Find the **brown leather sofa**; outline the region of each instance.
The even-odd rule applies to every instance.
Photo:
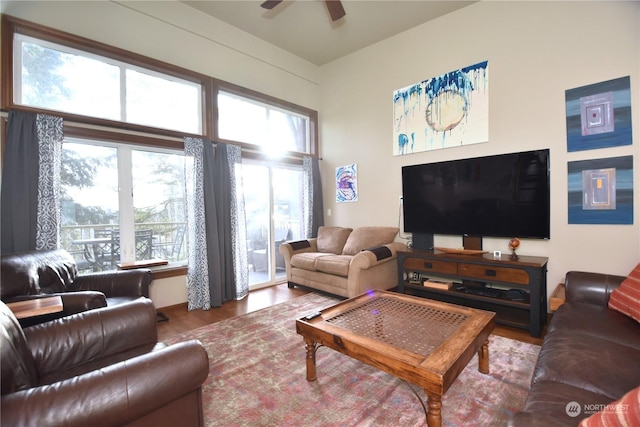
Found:
[[[204,425],[201,386],[208,376],[209,368],[207,352],[198,341],[193,340],[169,346],[157,342],[156,312],[150,299],[141,298],[133,302],[89,311],[22,329],[7,306],[0,302],[1,365],[1,407],[0,424],[4,426],[153,426],[200,426]]]
[[[24,327],[92,309],[120,304],[138,299],[142,296],[149,297],[149,286],[152,281],[151,270],[141,269],[95,273],[78,276],[78,270],[74,259],[67,251],[60,249],[55,250],[33,251],[2,256],[0,264],[0,299],[6,303],[29,299],[61,295],[64,308],[63,312],[20,321]]]
[[[621,276],[573,271],[566,275],[566,301],[553,316],[542,344],[532,379],[531,389],[522,412],[515,414],[510,421],[510,426],[575,426],[583,419],[598,411],[598,409],[619,399],[626,393],[640,385],[640,324],[630,317],[608,308],[609,295],[625,278]]]

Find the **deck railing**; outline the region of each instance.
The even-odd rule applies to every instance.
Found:
[[[79,243],[100,237],[111,236],[118,236],[118,226],[113,224],[95,224],[93,225],[61,226],[61,246],[72,254],[77,263],[80,270],[103,270],[116,269],[114,256],[119,258],[119,252],[111,255],[112,263],[97,263],[93,247],[88,247],[88,243]],[[135,228],[136,232],[151,231],[152,235],[151,243],[151,250],[141,251],[139,260],[144,259],[161,258],[170,261],[180,261],[186,259],[185,228],[186,222],[155,222],[153,223],[136,223]],[[110,245],[109,251],[114,251]]]

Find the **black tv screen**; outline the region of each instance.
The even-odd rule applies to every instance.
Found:
[[[550,238],[550,194],[549,149],[539,150],[408,166],[402,168],[404,231],[417,233],[471,236],[536,238],[545,239]]]

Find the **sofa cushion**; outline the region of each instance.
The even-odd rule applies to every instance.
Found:
[[[375,227],[360,227],[355,229],[348,237],[341,253],[344,255],[354,255],[365,249],[392,243],[399,229],[396,227]]]
[[[549,426],[554,425],[553,420],[557,421],[558,425],[575,426],[582,419],[589,416],[581,409],[588,405],[597,405],[609,403],[612,399],[607,396],[570,385],[555,381],[549,380],[533,384],[522,413],[536,414],[532,420],[524,420],[514,425],[521,426]],[[535,423],[532,421],[540,421],[540,414],[544,414],[541,423]]]
[[[320,226],[318,230],[317,243],[317,247],[319,252],[338,254],[342,253],[344,245],[352,231],[352,228]]]
[[[620,285],[620,286],[612,291],[607,307],[620,312],[640,322],[640,262],[635,268]]]
[[[614,426],[636,426],[640,425],[640,386],[626,393],[621,399],[606,405],[598,412],[583,420],[578,427]]]
[[[585,329],[575,330],[562,329],[547,334],[541,348],[533,375],[532,384],[542,381],[551,381],[563,383],[605,396],[612,400],[616,399],[640,384],[640,370],[629,368],[637,365],[640,355],[640,350],[612,341],[591,335]]]
[[[314,271],[316,270],[316,260],[323,257],[330,256],[330,254],[323,253],[317,252],[305,252],[296,254],[291,257],[291,263],[292,267],[300,268],[305,270]]]
[[[317,258],[315,265],[316,270],[321,272],[347,277],[348,275],[350,263],[354,256],[346,255],[330,255]]]
[[[553,315],[546,334],[558,331],[586,331],[588,335],[615,342],[640,350],[640,334],[638,328],[638,323],[633,319],[616,311],[609,309],[605,306],[583,303],[570,302],[561,305]]]

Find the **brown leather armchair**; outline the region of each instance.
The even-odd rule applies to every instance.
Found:
[[[33,251],[2,256],[0,267],[0,299],[6,303],[29,299],[53,296],[61,296],[64,308],[62,312],[19,321],[24,327],[92,309],[119,304],[132,301],[142,296],[149,297],[149,286],[152,280],[151,270],[141,269],[95,273],[78,276],[78,270],[74,259],[68,252],[62,249],[55,250]]]
[[[156,312],[150,299],[141,298],[133,302],[89,311],[22,329],[8,307],[0,301],[1,375],[1,405],[0,424],[8,426],[146,426],[199,426],[204,425],[201,388],[208,375],[209,367],[207,353],[199,341],[193,340],[169,346],[157,342]]]

